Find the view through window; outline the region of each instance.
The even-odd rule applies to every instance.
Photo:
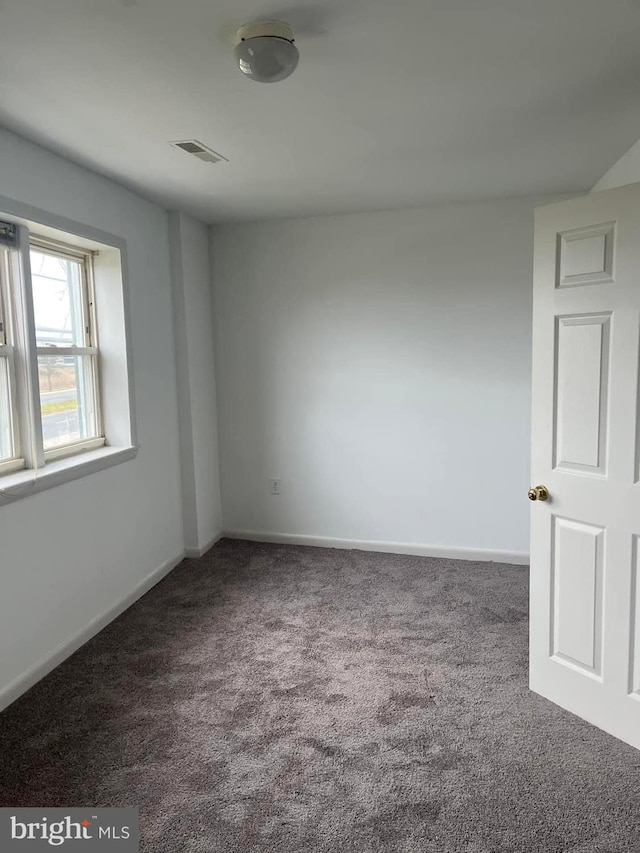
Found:
[[[90,276],[90,255],[75,258],[33,243],[30,255],[43,438],[44,452],[98,437],[100,433],[97,387],[97,350],[93,336],[93,305]]]

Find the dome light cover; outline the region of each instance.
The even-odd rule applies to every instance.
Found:
[[[257,82],[268,83],[281,81],[290,76],[298,65],[299,53],[294,43],[293,31],[287,24],[280,22],[268,22],[264,23],[246,24],[238,30],[237,36],[238,40],[234,52],[240,71],[247,77]]]

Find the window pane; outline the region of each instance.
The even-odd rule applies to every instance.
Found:
[[[11,403],[9,377],[8,362],[6,358],[0,358],[0,461],[3,461],[14,458],[15,454],[11,413]]]
[[[75,356],[71,357],[39,356],[38,362],[44,449],[46,450],[97,437],[97,423],[94,384],[94,356]]]
[[[33,249],[30,252],[37,346],[85,346],[82,271],[81,261],[69,260]]]

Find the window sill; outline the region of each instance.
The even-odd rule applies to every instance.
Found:
[[[0,478],[0,504],[29,497],[43,491],[133,459],[137,456],[138,446],[127,447],[105,447],[49,462],[42,468],[36,471],[31,469],[5,475]]]

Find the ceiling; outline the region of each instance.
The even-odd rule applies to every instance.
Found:
[[[168,207],[180,208],[210,222],[421,206],[436,203],[589,189],[640,135],[640,3],[636,0],[319,0],[278,5],[279,0],[0,0],[0,123],[121,182]],[[234,30],[245,21],[280,18],[294,26],[301,58],[295,75],[278,84],[260,85],[244,78],[235,66],[232,53]],[[211,166],[167,145],[171,140],[198,139],[230,160]]]

